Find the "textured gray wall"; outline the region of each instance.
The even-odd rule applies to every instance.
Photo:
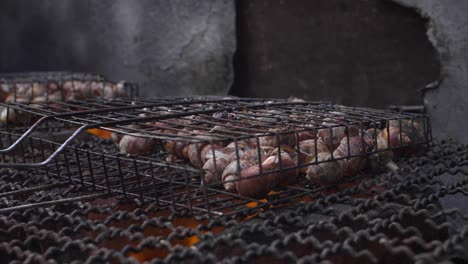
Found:
[[[103,74],[113,79],[136,81],[144,87],[142,95],[154,95],[226,94],[231,85],[233,77],[232,58],[235,48],[235,15],[234,0],[205,0],[201,1],[167,0],[45,0],[38,1],[26,0],[1,0],[0,6],[0,72],[34,70],[62,70],[89,71]]]
[[[429,18],[428,36],[431,41],[439,53],[442,66],[442,79],[439,85],[425,91],[424,101],[427,109],[432,118],[434,134],[440,137],[451,137],[464,143],[468,143],[468,101],[468,1],[464,0],[393,0],[405,6],[415,8],[423,16]]]

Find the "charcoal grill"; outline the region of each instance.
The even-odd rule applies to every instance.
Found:
[[[58,262],[84,261],[91,262],[132,262],[158,259],[168,261],[191,262],[270,262],[280,261],[321,262],[426,262],[461,261],[467,258],[463,250],[468,232],[464,209],[447,201],[454,198],[465,200],[467,146],[448,142],[432,142],[429,119],[421,115],[339,106],[322,102],[295,102],[229,98],[161,98],[157,100],[139,99],[118,99],[110,101],[91,99],[77,101],[4,104],[11,111],[22,111],[36,123],[22,131],[3,131],[0,135],[2,139],[2,172],[0,232],[0,252],[2,259],[35,262],[54,260]],[[397,159],[400,171],[373,173],[364,171],[333,186],[319,186],[300,179],[294,184],[275,189],[273,193],[261,199],[244,197],[205,183],[199,169],[181,160],[169,161],[162,147],[150,156],[121,155],[111,139],[90,138],[85,140],[78,137],[93,129],[169,141],[211,144],[222,140],[236,141],[289,134],[326,129],[332,134],[335,127],[388,128],[388,120],[409,120],[423,124],[425,138],[413,144],[426,146],[426,152],[423,156]],[[197,129],[197,133],[184,135],[161,133],[160,124],[168,124],[173,131],[183,130],[183,126],[170,120],[191,118],[198,121],[187,125]],[[69,130],[70,136],[61,143],[36,137],[37,133],[51,129]],[[151,121],[159,124],[147,124],[139,131],[126,125]],[[239,125],[242,119],[263,121],[248,126]],[[279,168],[279,172],[320,163],[316,161],[293,168]],[[333,120],[333,125],[324,126],[320,123],[325,117]],[[304,118],[298,123],[290,117],[291,112]],[[216,137],[207,141],[198,137],[204,134]],[[243,117],[238,119],[228,118],[230,112]],[[269,130],[279,127],[289,128],[278,132]],[[395,149],[408,147],[402,144],[391,148]],[[217,125],[225,129],[212,130]],[[374,150],[361,155],[373,155]]]

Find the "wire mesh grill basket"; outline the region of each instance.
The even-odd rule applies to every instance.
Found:
[[[127,97],[132,98],[138,96],[138,87],[134,84],[122,81],[118,82],[111,81],[102,76],[88,73],[60,72],[27,72],[25,73],[14,73],[0,74],[0,98],[1,102],[10,103],[40,103],[52,101],[63,101],[82,100],[88,98],[92,98],[104,100],[122,97]],[[16,125],[23,125],[26,123],[25,119],[18,117],[7,116],[6,109],[1,109],[0,123],[13,123]]]
[[[204,193],[203,205],[195,206],[207,211],[223,214],[221,210],[211,203],[210,193],[221,194],[248,202],[254,202],[256,207],[282,203],[283,199],[291,202],[296,197],[305,195],[373,170],[389,167],[394,170],[398,168],[392,162],[393,155],[414,155],[424,150],[432,141],[429,117],[424,115],[344,106],[321,102],[289,102],[282,100],[247,99],[231,98],[162,98],[155,100],[138,98],[109,100],[89,99],[83,100],[10,103],[3,105],[9,113],[26,116],[35,124],[0,152],[4,154],[12,153],[28,140],[35,131],[41,128],[62,126],[75,129],[71,135],[40,159],[3,162],[0,166],[23,169],[36,169],[53,164],[73,143],[78,136],[91,129],[107,132],[119,146],[113,149],[121,152],[119,159],[131,159],[137,164],[137,171],[150,165],[138,165],[150,161],[190,175],[180,176],[157,177],[186,189],[185,199],[193,200],[188,193]],[[151,196],[139,195],[144,200]],[[172,204],[182,204],[175,199]],[[193,209],[193,204],[183,205]],[[108,190],[114,188],[103,186]],[[146,186],[138,189],[150,188]]]

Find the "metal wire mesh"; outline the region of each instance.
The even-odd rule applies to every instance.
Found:
[[[188,203],[189,208],[198,207],[198,201],[202,199],[200,208],[208,211],[212,209],[221,214],[222,208],[212,204],[215,199],[209,198],[210,192],[235,196],[267,207],[316,190],[320,186],[336,185],[343,177],[354,177],[367,167],[390,167],[393,154],[415,154],[422,151],[432,140],[429,119],[423,115],[393,112],[364,108],[348,107],[320,102],[290,102],[279,100],[208,98],[162,98],[157,100],[131,99],[120,99],[105,101],[92,99],[61,102],[25,103],[13,103],[5,105],[10,110],[40,117],[36,123],[8,147],[0,151],[5,154],[15,150],[37,129],[52,123],[75,128],[73,134],[41,159],[3,162],[0,166],[18,168],[37,168],[51,164],[71,145],[75,138],[87,130],[98,128],[112,133],[119,146],[121,153],[130,155],[135,161],[135,170],[148,169],[145,155],[162,152],[159,156],[153,157],[152,161],[172,165],[176,169],[192,172],[187,178],[170,177],[171,183],[185,187],[185,198],[171,197]],[[137,185],[137,192],[142,192],[147,188]],[[120,180],[123,189],[125,184]]]
[[[134,84],[122,81],[116,82],[108,80],[102,76],[86,73],[62,72],[28,72],[24,73],[16,73],[0,74],[0,101],[8,103],[39,103],[53,101],[63,101],[80,100],[88,98],[93,98],[102,100],[123,97],[127,97],[132,98],[138,96],[138,87]],[[12,123],[16,125],[29,125],[35,120],[21,115],[15,115],[15,112],[8,112],[6,108],[2,108],[0,112],[0,123]]]
[[[126,199],[137,199],[143,202],[155,202],[162,208],[169,207],[176,211],[185,211],[193,215],[203,215],[211,217],[228,216],[239,216],[251,214],[261,208],[268,208],[273,205],[290,204],[306,194],[323,189],[318,186],[313,189],[301,188],[292,186],[274,193],[267,199],[260,200],[244,197],[216,188],[205,186],[200,186],[198,175],[199,171],[188,166],[171,164],[162,161],[163,153],[158,153],[145,157],[130,157],[117,153],[113,141],[97,139],[78,140],[66,148],[50,163],[44,166],[23,170],[24,172],[40,179],[43,178],[47,184],[39,188],[48,189],[54,189],[59,184],[78,186],[88,191],[113,195]],[[59,148],[60,144],[45,139],[30,137],[20,143],[14,151],[1,155],[0,160],[4,163],[32,163],[45,157]],[[0,132],[2,145],[8,145],[18,139],[20,135],[7,132]],[[20,207],[11,207],[0,209],[2,213],[20,210],[25,206],[29,208],[42,205],[38,204],[23,205]],[[29,186],[22,192],[34,189],[38,186]],[[8,191],[15,191],[14,188]]]

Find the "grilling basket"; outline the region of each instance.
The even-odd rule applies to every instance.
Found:
[[[65,73],[51,75],[37,74],[17,77],[8,76],[1,78],[5,102],[1,104],[3,133],[1,167],[23,170],[33,170],[52,175],[60,182],[67,181],[94,190],[127,198],[136,198],[143,202],[156,202],[174,209],[212,217],[245,214],[306,200],[314,194],[335,188],[359,177],[369,177],[384,170],[397,171],[399,166],[392,160],[401,156],[410,156],[422,153],[431,143],[430,120],[426,115],[338,105],[326,102],[307,102],[300,100],[288,100],[209,97],[147,99],[137,97],[137,88],[127,83],[115,83],[93,75]],[[83,141],[94,141],[85,148],[79,144]],[[38,97],[36,91],[47,91]]]

